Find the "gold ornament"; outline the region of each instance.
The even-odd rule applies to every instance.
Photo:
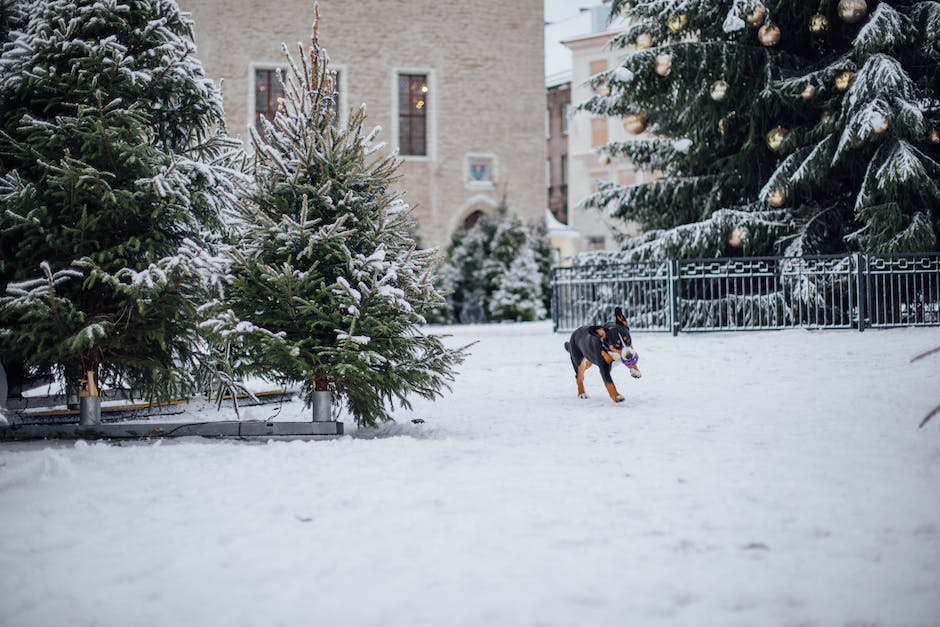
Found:
[[[819,33],[827,31],[829,28],[829,21],[827,17],[821,13],[817,13],[812,16],[810,20],[810,31],[814,33]]]
[[[936,144],[940,144],[940,131],[934,127],[929,134],[929,138],[931,142]]]
[[[678,13],[670,16],[667,21],[668,28],[674,33],[678,33],[685,29],[688,23],[688,15],[685,13]]]
[[[780,28],[772,24],[770,25],[765,25],[760,28],[758,32],[758,38],[761,44],[768,47],[774,46],[779,42],[781,35]]]
[[[728,239],[728,244],[732,247],[737,248],[741,248],[749,237],[749,229],[743,225],[738,225],[731,232]]]
[[[839,17],[844,21],[850,24],[854,24],[864,19],[867,14],[868,10],[867,4],[865,0],[840,0],[837,9]]]
[[[786,195],[782,190],[778,189],[773,189],[769,194],[767,198],[767,203],[774,207],[779,207],[783,206],[786,200]]]
[[[667,76],[671,70],[671,55],[663,53],[656,56],[654,62],[654,71],[661,76]]]
[[[836,77],[835,81],[835,85],[837,89],[841,91],[845,91],[848,89],[854,75],[854,72],[847,70],[842,72]]]
[[[781,126],[777,126],[767,133],[766,137],[766,141],[769,148],[774,151],[779,151],[788,132]]]
[[[816,94],[816,90],[815,86],[811,84],[807,84],[801,93],[801,97],[805,100],[810,100],[814,98]]]
[[[649,49],[652,45],[652,38],[650,34],[646,33],[641,33],[636,37],[635,44],[636,49],[640,50]]]
[[[625,130],[632,134],[638,134],[643,132],[646,127],[646,119],[644,114],[640,113],[638,114],[629,114],[623,117],[623,126]]]
[[[758,27],[763,23],[766,13],[766,7],[759,3],[753,10],[746,15],[747,22],[753,27]]]
[[[711,85],[710,92],[710,96],[714,101],[719,102],[726,100],[729,89],[729,84],[723,80],[718,80]]]

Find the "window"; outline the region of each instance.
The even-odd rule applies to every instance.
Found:
[[[429,94],[428,77],[424,74],[400,74],[398,78],[398,104],[399,142],[400,154],[404,155],[419,156],[427,156],[427,117]]]
[[[567,135],[569,131],[569,119],[571,115],[571,103],[567,103],[562,106],[561,125],[561,130],[563,134]]]
[[[273,122],[276,111],[283,108],[283,89],[275,69],[255,69],[255,127],[259,133],[263,133],[261,121],[263,117]]]
[[[473,228],[486,214],[481,210],[475,210],[469,215],[464,219],[463,226],[464,230],[469,230]]]
[[[546,109],[545,122],[545,132],[546,138],[551,138],[551,109]]]
[[[605,249],[605,236],[590,236],[588,239],[588,246],[589,250],[599,251]]]
[[[567,185],[568,181],[568,160],[567,155],[561,155],[561,185]]]
[[[589,67],[589,73],[592,78],[597,75],[607,70],[607,60],[598,60],[596,61],[591,61]],[[595,93],[604,96],[609,95],[609,88],[606,83],[599,83],[594,89]]]
[[[608,118],[598,117],[591,119],[591,147],[600,147],[606,145],[608,138]]]
[[[552,174],[551,159],[546,159],[546,167],[545,171],[546,177],[546,183],[547,187],[552,188]]]

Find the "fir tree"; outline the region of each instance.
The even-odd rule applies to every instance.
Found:
[[[630,258],[715,256],[741,254],[805,254],[855,251],[898,252],[936,250],[940,225],[940,5],[935,1],[824,0],[820,2],[791,2],[784,0],[652,0],[640,2],[613,0],[612,13],[630,19],[630,26],[613,44],[631,48],[622,65],[593,79],[610,85],[611,95],[594,97],[583,107],[596,114],[621,117],[635,130],[647,129],[648,138],[613,144],[606,148],[615,157],[626,157],[642,169],[663,173],[661,177],[628,187],[606,184],[585,202],[625,220],[637,220],[647,232],[625,243],[624,254]]]
[[[284,49],[290,69],[284,80],[285,106],[264,126],[263,135],[251,130],[253,186],[239,204],[238,247],[233,253],[225,300],[211,303],[207,308],[215,317],[208,327],[225,342],[232,356],[234,376],[257,375],[283,382],[299,382],[309,403],[314,391],[332,387],[359,424],[372,425],[391,418],[388,406],[396,402],[408,408],[410,394],[435,399],[453,377],[453,368],[464,359],[463,352],[445,349],[440,337],[423,332],[424,314],[444,301],[429,280],[435,251],[418,249],[411,234],[413,222],[409,208],[391,187],[399,162],[393,157],[374,155],[382,146],[373,142],[378,129],[366,134],[364,109],[353,110],[345,127],[335,120],[335,92],[326,54],[317,44],[316,24],[311,46],[296,60]]]
[[[507,320],[536,320],[544,317],[550,302],[551,247],[544,229],[526,225],[518,215],[509,212],[504,200],[493,216],[484,216],[469,230],[455,232],[448,250],[447,257],[438,274],[438,286],[449,294],[450,320],[467,323]],[[499,303],[494,302],[499,291]]]
[[[194,301],[211,282],[218,267],[208,247],[218,226],[222,195],[233,188],[227,164],[234,144],[224,134],[221,97],[194,57],[193,24],[173,0],[22,0],[13,14],[29,18],[13,20],[0,62],[0,282],[7,294],[0,301],[0,344],[4,362],[24,360],[30,372],[59,372],[71,390],[89,370],[99,381],[129,386],[142,397],[166,397],[196,389],[204,352],[198,337]]]

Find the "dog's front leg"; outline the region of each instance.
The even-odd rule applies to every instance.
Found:
[[[621,402],[625,400],[623,396],[619,394],[612,379],[611,372],[611,364],[602,361],[598,366],[599,368],[606,387],[611,398],[615,402]]]

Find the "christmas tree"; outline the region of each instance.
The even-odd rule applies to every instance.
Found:
[[[163,398],[197,389],[206,353],[199,338],[195,302],[212,282],[219,267],[210,252],[224,194],[232,191],[233,142],[225,136],[220,96],[194,57],[193,24],[173,0],[127,0],[121,3],[92,0],[23,0],[2,5],[7,34],[0,63],[0,289],[0,360],[25,364],[27,372],[63,374],[71,393],[80,377],[130,387],[138,396]]]
[[[646,232],[624,243],[623,258],[699,257],[772,254],[794,255],[864,251],[884,253],[936,250],[940,226],[940,4],[935,1],[887,2],[856,0],[793,2],[782,0],[654,0],[639,2],[612,0],[612,14],[628,18],[630,25],[613,43],[628,50],[622,65],[592,79],[610,86],[610,95],[593,97],[583,108],[596,114],[621,117],[628,131],[649,134],[605,148],[614,157],[627,158],[640,168],[661,174],[658,178],[627,187],[606,183],[585,204],[640,223]]]
[[[233,252],[225,298],[207,305],[214,318],[208,325],[230,353],[234,376],[257,375],[281,382],[299,382],[309,403],[317,390],[333,389],[359,424],[370,425],[392,418],[388,406],[395,402],[408,408],[410,394],[433,399],[441,394],[465,354],[444,347],[440,337],[423,332],[424,314],[444,301],[429,279],[435,251],[418,249],[413,238],[413,222],[408,205],[391,189],[398,163],[395,157],[377,155],[376,131],[364,132],[365,109],[352,110],[345,126],[336,121],[334,80],[325,51],[318,44],[316,24],[311,45],[295,59],[284,49],[290,69],[283,78],[284,100],[272,123],[266,121],[261,134],[251,129],[253,186],[239,204],[238,247]]]

